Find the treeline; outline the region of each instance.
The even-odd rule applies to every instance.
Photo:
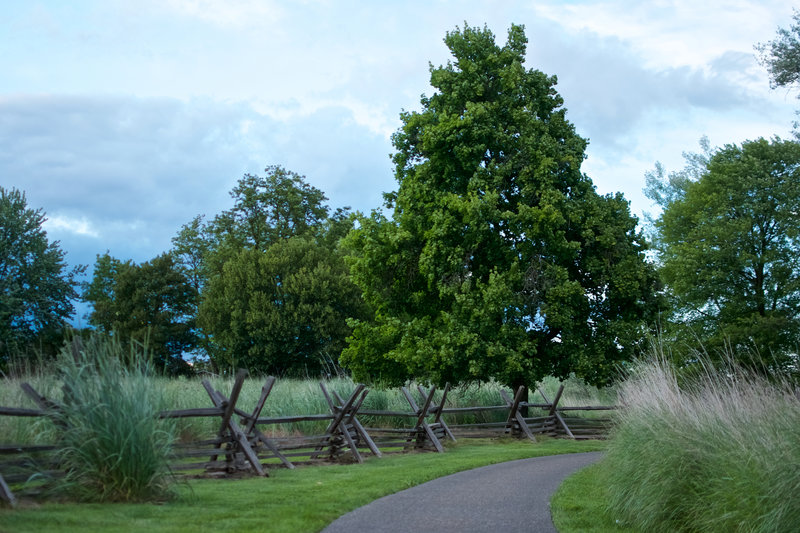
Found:
[[[681,364],[692,365],[696,347],[704,342],[709,352],[745,354],[747,365],[771,372],[796,368],[800,304],[800,145],[793,141],[759,139],[689,155],[687,169],[669,174],[659,167],[647,177],[647,193],[662,209],[647,240],[622,194],[600,195],[581,167],[587,144],[568,120],[554,77],[524,67],[527,42],[522,26],[512,26],[502,47],[488,29],[465,27],[446,34],[454,61],[430,70],[434,95],[422,97],[420,111],[401,113],[402,126],[393,137],[397,190],[386,194],[384,208],[366,215],[329,207],[324,193],[290,170],[271,165],[263,176],[245,175],[231,192],[232,208],[212,217],[197,216],[181,228],[168,252],[141,264],[101,254],[81,296],[94,307],[88,321],[97,331],[145,343],[168,373],[188,372],[187,353],[216,373],[242,366],[256,373],[317,375],[344,367],[359,380],[396,384],[413,377],[438,383],[494,379],[514,387],[573,373],[594,384],[609,382],[621,366],[647,348],[648,338],[658,334]],[[77,292],[76,271],[68,271],[58,245],[48,244],[41,227],[42,213],[24,208],[24,194],[3,190],[3,244],[12,252],[1,255],[0,358],[62,326]],[[60,307],[16,305],[32,295],[24,269],[12,263],[21,253],[6,242],[25,219],[29,234],[56,284],[46,292]]]
[[[350,331],[345,320],[364,316],[365,308],[357,288],[350,279],[339,242],[353,227],[354,216],[346,208],[332,211],[323,192],[307,183],[304,177],[277,166],[267,167],[264,176],[246,174],[230,192],[234,206],[207,221],[200,215],[184,225],[173,239],[173,249],[140,266],[105,254],[98,256],[91,279],[82,297],[93,306],[88,322],[98,330],[128,339],[144,339],[170,373],[188,371],[183,359],[194,354],[197,363],[216,373],[242,367],[257,373],[281,375],[312,375],[338,369],[338,356]]]

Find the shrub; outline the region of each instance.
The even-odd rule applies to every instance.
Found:
[[[620,412],[618,424],[612,435],[606,460],[611,510],[637,529],[651,531],[792,531],[800,522],[800,501],[795,497],[800,484],[800,403],[788,383],[771,381],[731,365],[715,368],[706,362],[704,371],[679,380],[674,369],[660,358],[639,365],[620,387],[620,399],[625,408]]]
[[[96,336],[83,343],[65,347],[58,357],[63,383],[63,409],[57,418],[64,428],[59,444],[58,457],[66,474],[59,487],[80,499],[108,501],[140,501],[164,497],[173,478],[168,463],[173,434],[170,423],[157,417],[163,403],[150,375],[151,370],[146,351],[132,342],[127,353],[114,337]]]

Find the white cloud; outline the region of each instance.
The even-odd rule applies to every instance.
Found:
[[[327,194],[332,207],[350,206],[365,212],[380,205],[382,192],[392,188],[389,140],[364,117],[356,117],[350,108],[331,104],[281,122],[255,111],[246,103],[115,97],[32,96],[0,99],[0,176],[11,186],[26,191],[30,205],[44,210],[50,219],[47,228],[59,239],[81,250],[75,260],[84,264],[93,262],[93,255],[112,248],[119,258],[145,261],[168,249],[180,226],[199,213],[212,217],[230,206],[229,191],[245,172],[260,174],[267,165],[278,164],[306,176],[309,182]],[[94,238],[94,253],[78,238]]]
[[[767,0],[759,2],[739,0],[708,2],[692,0],[663,0],[648,2],[632,0],[610,0],[598,2],[563,3],[557,0],[548,0],[533,7],[536,13],[562,26],[574,34],[585,31],[623,41],[641,58],[645,67],[654,69],[685,66],[702,69],[711,61],[729,51],[752,53],[754,44],[759,41],[771,39],[778,25],[786,25],[791,16],[792,3],[780,0]]]
[[[90,220],[84,216],[77,218],[64,215],[48,215],[44,225],[45,229],[56,234],[62,232],[71,233],[79,236],[83,236],[95,238],[99,237],[99,233]]]
[[[525,23],[529,39],[528,66],[557,76],[569,117],[581,134],[591,138],[586,169],[602,192],[623,191],[641,212],[643,176],[658,159],[670,168],[681,164],[680,152],[693,149],[703,133],[716,145],[789,130],[796,101],[791,94],[770,92],[765,71],[754,61],[752,45],[774,38],[776,28],[791,23],[791,4],[780,0],[674,1],[639,2],[635,0],[464,2],[384,2],[241,0],[98,0],[76,3],[42,0],[33,3],[9,3],[0,19],[0,78],[0,181],[27,191],[30,203],[51,215],[51,228],[84,264],[108,248],[116,257],[147,260],[164,251],[180,225],[201,212],[211,216],[228,206],[228,192],[243,172],[260,173],[267,164],[279,164],[304,175],[331,198],[331,205],[368,210],[381,205],[381,193],[394,188],[389,137],[399,126],[398,112],[418,109],[420,93],[431,94],[427,65],[445,63],[450,55],[442,42],[445,32],[465,23],[488,26],[503,44],[510,23]]]

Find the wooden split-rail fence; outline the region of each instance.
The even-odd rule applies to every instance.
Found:
[[[228,395],[216,389],[207,381],[202,382],[212,406],[161,412],[160,418],[210,417],[218,420],[216,433],[208,439],[190,442],[180,442],[174,445],[172,470],[178,472],[230,473],[244,471],[268,477],[268,467],[281,466],[292,469],[299,463],[347,460],[362,463],[366,455],[380,457],[385,453],[414,450],[444,451],[443,442],[464,438],[507,435],[536,441],[536,435],[563,436],[574,439],[604,438],[611,422],[611,418],[570,416],[573,412],[584,411],[613,410],[615,406],[568,407],[559,405],[564,389],[563,383],[551,402],[540,389],[544,403],[523,402],[525,388],[520,387],[513,397],[501,390],[503,404],[491,406],[445,407],[450,387],[446,386],[436,402],[436,388],[416,387],[421,404],[406,387],[400,389],[409,406],[408,412],[362,409],[369,390],[361,383],[345,398],[322,382],[318,383],[329,409],[329,413],[271,417],[261,416],[276,381],[274,377],[267,378],[254,408],[247,412],[237,405],[247,371],[239,370]],[[0,444],[0,500],[14,506],[17,500],[9,485],[26,482],[34,472],[39,479],[62,475],[52,455],[58,444],[38,445]],[[48,417],[61,424],[59,404],[41,395],[30,384],[24,383],[20,386],[38,408],[0,407],[0,416],[27,417]],[[322,435],[273,436],[266,427],[320,421],[328,423]],[[465,423],[452,423],[461,416],[489,411],[501,411],[505,421]],[[382,417],[409,421],[400,427],[384,427],[379,423]],[[525,416],[532,411],[538,411],[535,416]],[[371,426],[365,425],[364,420],[371,420]],[[452,417],[450,425],[444,420]]]

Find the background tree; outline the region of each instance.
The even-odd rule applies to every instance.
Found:
[[[235,206],[214,218],[209,229],[213,236],[209,261],[209,268],[217,273],[221,271],[221,264],[244,248],[264,251],[272,244],[297,235],[305,235],[318,231],[323,221],[327,219],[329,212],[324,193],[306,182],[304,177],[279,166],[270,166],[265,169],[265,176],[245,174],[230,193]]]
[[[307,237],[295,236],[275,243],[264,252],[246,248],[224,265],[222,274],[212,281],[200,314],[201,324],[214,335],[214,341],[222,348],[217,354],[217,366],[221,368],[245,367],[254,372],[298,376],[317,375],[336,362],[350,332],[346,322],[347,317],[362,315],[360,293],[350,280],[348,270],[339,253]]]
[[[82,297],[84,301],[92,304],[92,310],[87,317],[90,324],[110,332],[114,329],[114,324],[117,320],[119,310],[116,304],[116,291],[119,278],[122,273],[135,268],[135,264],[130,260],[124,261],[112,257],[108,251],[104,255],[97,254],[91,280],[84,283]]]
[[[210,225],[204,221],[204,215],[198,215],[188,223],[182,226],[177,235],[172,239],[173,247],[171,253],[177,265],[190,282],[197,296],[191,312],[191,317],[196,325],[200,303],[210,275],[209,257],[217,242]],[[209,356],[214,351],[214,345],[204,329],[197,326],[197,344],[194,356],[196,370],[201,370],[206,362],[211,363]]]
[[[300,374],[319,373],[325,365],[336,361],[349,331],[346,321],[349,316],[361,316],[362,304],[359,293],[349,279],[347,268],[338,249],[339,240],[352,228],[352,219],[346,209],[340,209],[331,214],[323,192],[307,184],[304,177],[278,167],[267,167],[265,177],[245,175],[232,191],[235,206],[213,219],[209,233],[213,240],[206,256],[209,278],[201,299],[198,322],[209,340],[209,357],[219,371],[239,366],[258,372],[281,374]]]
[[[182,226],[178,233],[172,240],[173,247],[171,251],[176,265],[182,270],[198,294],[201,293],[208,279],[209,275],[206,259],[213,245],[213,241],[209,225],[205,223],[203,215],[198,215],[188,223]]]
[[[775,39],[766,43],[759,43],[755,48],[759,53],[761,62],[768,70],[773,88],[778,87],[787,87],[796,86],[800,80],[800,12],[793,10],[793,18],[794,22],[788,29],[779,28]]]
[[[25,193],[15,189],[6,189],[0,186],[0,364],[7,361],[10,356],[24,353],[39,340],[54,335],[59,338],[67,320],[74,311],[72,302],[78,295],[76,278],[86,267],[67,268],[64,252],[60,249],[58,241],[50,242],[42,225],[46,219],[43,210],[28,208]]]
[[[599,196],[588,178],[580,172],[586,144],[566,119],[562,100],[554,88],[557,79],[523,66],[527,41],[522,26],[511,26],[506,46],[498,47],[490,30],[466,27],[447,34],[445,41],[456,61],[431,70],[431,83],[437,92],[421,99],[422,111],[401,113],[402,127],[393,137],[398,192],[387,196],[387,208],[395,208],[391,221],[377,213],[360,220],[360,227],[346,239],[353,276],[375,314],[372,320],[352,320],[354,332],[341,358],[357,379],[376,378],[399,383],[409,377],[451,382],[495,378],[513,386],[533,384],[549,373],[562,377],[574,372],[597,384],[610,378],[618,361],[630,358],[643,332],[643,321],[654,301],[655,275],[644,259],[645,243],[622,195]]]
[[[92,282],[88,286],[84,297],[95,307],[89,317],[90,323],[107,333],[120,336],[124,343],[133,340],[145,343],[161,367],[169,374],[187,373],[189,369],[182,356],[196,345],[195,314],[197,294],[190,281],[175,263],[171,254],[163,254],[140,265],[120,261],[107,254],[98,257]]]
[[[740,353],[754,352],[760,354],[768,368],[781,368],[791,364],[800,338],[800,241],[800,144],[775,138],[771,142],[763,139],[726,146],[713,152],[703,173],[694,180],[661,184],[672,191],[670,195],[654,198],[651,188],[646,192],[664,208],[656,223],[663,278],[675,300],[675,321],[687,324],[695,337],[700,339],[711,352],[733,346]]]
[[[772,88],[784,87],[789,88],[797,88],[800,81],[800,12],[793,10],[793,18],[794,22],[788,29],[779,28],[775,39],[766,43],[761,43],[755,46],[758,53],[761,64],[767,68]],[[800,136],[798,129],[800,123],[794,122],[795,136]]]

